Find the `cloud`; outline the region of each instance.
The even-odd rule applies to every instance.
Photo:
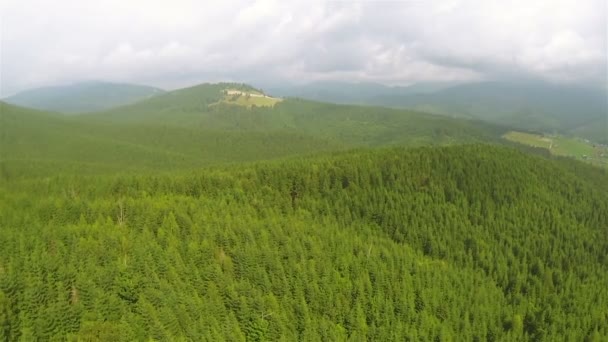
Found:
[[[512,77],[527,77],[554,81],[606,84],[606,3],[601,0],[542,0],[484,1],[462,0],[427,1],[326,1],[230,0],[221,2],[141,0],[72,1],[68,0],[4,0],[0,6],[1,23],[0,52],[0,92],[5,95],[31,87],[89,79],[146,83],[169,88],[207,81],[230,80],[246,81],[269,80],[300,82],[328,79],[406,84],[422,81],[502,79]]]

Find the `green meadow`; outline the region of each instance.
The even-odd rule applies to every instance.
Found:
[[[568,137],[557,135],[547,135],[514,131],[511,131],[502,136],[507,140],[527,145],[547,149],[552,155],[571,157],[601,166],[608,167],[608,147],[600,144],[596,144],[587,140],[575,137]]]

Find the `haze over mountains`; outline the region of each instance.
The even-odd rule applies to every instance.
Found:
[[[54,111],[66,113],[77,113],[98,111],[136,102],[143,99],[160,94],[163,90],[153,87],[130,84],[95,81],[90,81],[58,86],[51,86],[22,91],[14,95],[7,97],[1,100],[9,103],[17,105],[41,110]]]
[[[291,96],[330,102],[369,105],[377,105],[418,110],[432,113],[483,120],[520,129],[533,130],[549,133],[556,132],[581,136],[599,142],[608,143],[608,104],[606,90],[596,87],[533,81],[521,81],[517,82],[491,82],[455,84],[451,83],[427,83],[417,84],[407,87],[389,87],[374,83],[321,82],[305,85],[271,89],[280,96]]]
[[[403,87],[391,87],[376,83],[356,83],[329,81],[297,85],[272,86],[265,89],[269,94],[282,97],[294,97],[324,102],[404,108],[430,113],[481,120],[513,128],[548,133],[559,133],[582,137],[600,143],[608,143],[608,106],[605,92],[598,88],[540,82],[491,82],[475,83],[429,82]],[[146,86],[103,82],[84,82],[66,86],[47,87],[25,91],[2,100],[13,104],[43,110],[71,113],[101,111],[134,103],[165,93],[160,89]]]
[[[557,130],[603,142],[606,137],[596,95],[582,90],[558,97],[549,87],[519,90],[499,84],[446,86],[442,85],[427,85],[423,87],[397,88],[363,84],[324,84],[322,88],[312,84],[308,89],[317,89],[318,97],[327,98],[339,91],[343,99],[348,95],[356,105],[336,104],[287,97],[282,101],[246,95],[261,92],[250,86],[233,82],[200,85],[166,92],[150,88],[152,94],[136,102],[91,113],[64,115],[32,110],[3,103],[1,107],[3,122],[3,155],[5,174],[20,175],[23,161],[39,163],[48,170],[80,167],[84,172],[117,169],[132,157],[134,164],[149,170],[156,168],[166,170],[197,167],[239,161],[251,161],[324,151],[334,151],[360,147],[440,145],[470,142],[490,142],[507,143],[502,137],[514,128],[551,133]],[[141,89],[137,86],[105,83],[81,99],[80,105],[91,108],[96,104],[110,105],[105,94],[128,89]],[[583,159],[592,156],[595,164],[605,164],[605,152],[580,144],[560,147],[559,154]],[[52,88],[47,92],[46,105],[53,108],[65,103],[73,89],[81,89],[75,86]],[[434,108],[443,108],[453,115],[440,115],[422,111],[428,109],[427,101],[434,101]],[[528,121],[518,119],[516,108],[535,109],[538,116],[524,115]],[[412,104],[413,110],[386,107],[390,101]],[[368,101],[382,104],[374,107],[360,105]],[[228,95],[226,89],[230,89],[242,95]],[[578,109],[579,118],[568,114]]]

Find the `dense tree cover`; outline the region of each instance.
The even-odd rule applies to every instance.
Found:
[[[502,130],[475,122],[389,109],[331,105],[298,100],[286,100],[272,108],[253,108],[224,104],[210,106],[226,87],[243,88],[247,86],[231,84],[219,84],[194,87],[160,95],[146,101],[109,112],[69,117],[17,107],[0,102],[0,179],[67,173],[100,174],[119,171],[146,172],[192,169],[204,166],[261,160],[366,146],[443,144],[499,139]]]
[[[331,139],[350,146],[374,146],[394,144],[433,144],[469,141],[484,141],[496,139],[506,132],[506,129],[479,121],[453,118],[408,110],[323,103],[293,98],[289,98],[271,107],[248,107],[221,102],[223,89],[239,89],[247,91],[257,91],[253,88],[242,84],[221,83],[217,84],[204,84],[189,88],[176,90],[135,104],[78,118],[85,122],[96,122],[129,123],[197,127],[207,130],[212,129],[226,131],[286,131]]]
[[[253,131],[237,131],[148,123],[113,123],[85,122],[55,114],[26,109],[0,102],[0,180],[42,175],[70,173],[100,174],[110,172],[137,172],[168,170],[181,170],[215,164],[222,164],[265,159],[324,151],[344,149],[345,145],[335,140],[311,136],[298,132],[281,130]]]
[[[605,171],[570,160],[548,160],[501,147],[470,145],[432,148],[369,150],[165,175],[131,175],[94,177],[67,175],[6,182],[0,186],[0,340],[209,340],[439,340],[599,340],[608,339],[608,176]]]

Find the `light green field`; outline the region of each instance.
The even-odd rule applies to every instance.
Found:
[[[277,103],[282,101],[283,99],[266,96],[258,92],[247,92],[236,90],[228,89],[225,94],[221,102],[243,106],[247,107],[249,108],[253,106],[262,107],[273,107]],[[232,94],[229,92],[236,92],[236,94]]]
[[[593,164],[608,167],[608,147],[603,146],[586,141],[579,138],[568,137],[556,135],[545,135],[529,133],[514,131],[510,131],[502,136],[507,140],[535,147],[544,148],[549,150],[551,154],[559,156],[566,156],[587,161]]]
[[[524,144],[535,147],[539,147],[548,149],[552,149],[552,138],[546,137],[541,135],[521,132],[513,131],[509,132],[502,136],[508,140]]]

